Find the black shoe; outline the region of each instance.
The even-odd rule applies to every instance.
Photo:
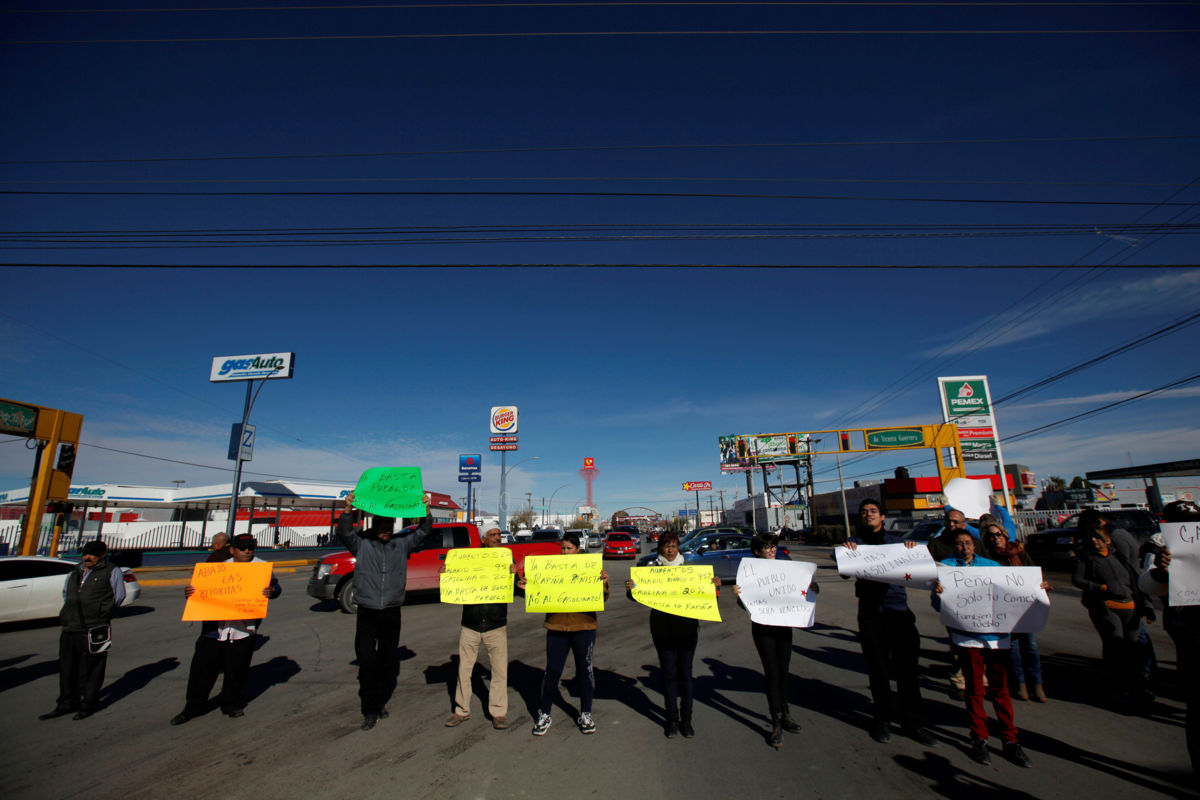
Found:
[[[695,731],[692,725],[691,718],[689,717],[683,717],[680,722],[680,731],[684,738],[693,738],[695,735]]]
[[[971,743],[971,748],[969,755],[972,760],[983,765],[987,765],[991,763],[990,755],[988,749],[986,740],[973,739]]]
[[[1031,764],[1031,760],[1016,741],[1003,744],[1002,751],[1003,756],[1011,762],[1018,766],[1028,768]]]
[[[802,726],[791,717],[789,713],[784,713],[781,722],[783,730],[793,734],[802,732]]]
[[[881,744],[885,744],[891,741],[890,724],[884,721],[880,721],[873,724],[870,730],[870,735],[873,740]]]
[[[80,710],[73,716],[72,720],[82,720],[92,716],[95,712],[91,710]]]
[[[668,718],[664,727],[664,734],[666,738],[671,739],[675,738],[679,733],[679,725],[677,720],[673,718]]]
[[[905,735],[922,745],[922,746],[929,747],[935,746],[936,741],[932,735],[926,728],[920,727],[906,727],[902,729]]]
[[[378,717],[380,720],[389,718],[389,713],[386,707],[380,710]]]
[[[73,713],[76,709],[66,708],[56,708],[50,712],[38,716],[38,720],[47,720]]]
[[[783,731],[780,721],[776,720],[768,737],[767,742],[768,744],[778,750],[782,747]]]
[[[244,710],[240,709],[232,709],[224,712],[227,717],[234,718],[239,718],[244,716],[245,714]]]
[[[191,720],[194,717],[186,711],[184,711],[171,718],[169,725],[176,726],[184,724]]]
[[[366,731],[374,728],[379,718],[378,715],[365,715],[361,726],[361,730]]]

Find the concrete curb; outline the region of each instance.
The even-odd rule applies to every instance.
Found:
[[[192,569],[193,564],[183,564],[181,565],[173,565],[142,567],[138,567],[131,570],[136,574],[179,571]],[[288,567],[311,566],[319,561],[319,559],[284,560],[272,561],[268,562],[278,567]],[[201,561],[196,563],[206,563]]]

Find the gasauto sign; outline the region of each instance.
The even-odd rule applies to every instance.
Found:
[[[295,354],[290,352],[213,357],[209,382],[241,381],[263,379],[289,379],[293,377],[293,373]]]

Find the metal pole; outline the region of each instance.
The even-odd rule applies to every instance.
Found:
[[[506,493],[506,451],[501,450],[501,473],[499,503],[499,526],[501,530],[507,530],[506,520],[507,516]]]
[[[238,498],[242,468],[241,447],[241,439],[250,414],[252,403],[252,397],[251,392],[254,381],[250,379],[247,383],[243,417],[236,444],[236,453],[235,468],[226,533],[231,541],[234,535],[234,528],[238,503]]]
[[[753,477],[751,469],[746,471],[747,485],[747,494],[748,498],[751,502],[752,518],[752,526],[756,532],[758,532],[756,506],[756,500],[753,489]]]
[[[840,452],[836,453],[837,462],[837,466],[839,478],[839,484],[843,509],[843,513],[847,538],[851,536],[851,531],[848,512],[848,508],[845,495],[845,490],[840,459]]]
[[[699,497],[699,492],[697,489],[694,494],[695,494],[697,513],[697,528],[703,527],[701,519],[701,513]]]
[[[198,549],[204,549],[204,546],[206,534],[206,529],[210,508],[210,501],[205,500],[204,515],[203,516]]]

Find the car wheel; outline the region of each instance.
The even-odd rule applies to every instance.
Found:
[[[341,608],[344,613],[353,614],[357,613],[357,604],[353,576],[349,576],[340,583],[336,593],[336,598]]]

